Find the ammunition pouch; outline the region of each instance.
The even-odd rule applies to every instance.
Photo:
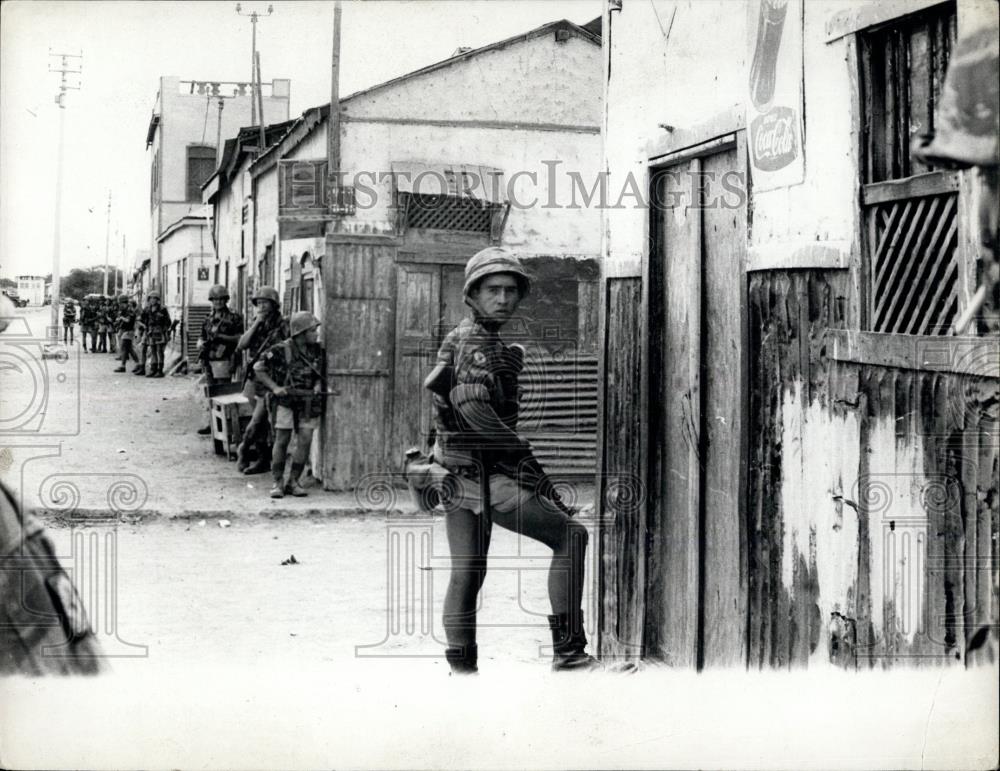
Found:
[[[447,487],[453,475],[451,471],[439,463],[431,456],[421,452],[418,448],[411,448],[405,452],[404,475],[414,503],[420,511],[430,511],[438,507],[448,496]]]

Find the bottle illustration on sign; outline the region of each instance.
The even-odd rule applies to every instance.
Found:
[[[753,105],[759,112],[766,112],[774,97],[775,89],[776,66],[787,9],[788,0],[760,0],[760,7],[754,53],[749,78],[750,99]]]

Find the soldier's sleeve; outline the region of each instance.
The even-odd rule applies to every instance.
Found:
[[[510,448],[520,446],[521,442],[515,433],[502,421],[493,404],[494,377],[489,368],[489,359],[484,345],[473,342],[457,348],[456,354],[455,384],[449,396],[453,406],[470,429],[491,444]]]

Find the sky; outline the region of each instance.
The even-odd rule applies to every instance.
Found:
[[[189,80],[250,80],[251,20],[236,13],[234,2],[100,1],[57,2],[9,0],[0,4],[0,276],[50,273],[53,253],[59,110],[54,101],[60,77],[48,69],[59,64],[49,53],[82,53],[81,88],[67,96],[60,274],[65,275],[73,268],[104,264],[106,251],[112,264],[132,263],[136,249],[149,249],[149,162],[144,139],[162,74]],[[564,17],[581,25],[601,14],[601,0],[343,0],[340,91],[343,96],[448,57],[460,46],[479,47]],[[333,2],[277,1],[272,16],[262,17],[256,28],[263,80],[291,79],[291,118],[329,99]],[[268,3],[244,0],[242,10],[265,13]],[[110,230],[107,213],[109,190],[112,204]]]

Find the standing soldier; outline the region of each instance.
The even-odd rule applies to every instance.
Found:
[[[116,323],[119,305],[119,297],[107,299],[106,308],[106,318],[108,329],[108,352],[116,355],[118,346],[117,343],[118,333]]]
[[[147,307],[141,315],[141,322],[146,339],[149,355],[150,367],[146,377],[164,377],[164,351],[171,322],[168,311],[160,305],[160,293],[154,290],[147,293]]]
[[[91,297],[85,297],[82,302],[81,307],[81,319],[80,323],[83,342],[83,348],[84,352],[96,352],[97,341],[96,310],[94,306],[94,299]],[[88,350],[88,339],[89,338],[90,346]]]
[[[107,341],[109,328],[108,319],[107,297],[102,296],[95,302],[96,308],[96,326],[98,343],[97,346],[97,352],[104,353],[108,352]]]
[[[465,268],[464,296],[473,313],[447,335],[438,353],[438,365],[424,383],[433,393],[435,437],[433,459],[451,472],[448,487],[452,493],[443,499],[452,570],[444,601],[443,621],[448,645],[445,653],[453,672],[461,674],[477,672],[476,617],[478,597],[486,572],[492,523],[545,543],[553,552],[548,579],[554,670],[587,669],[601,665],[584,651],[587,644],[583,626],[582,599],[587,531],[561,503],[531,452],[529,444],[516,433],[518,412],[517,379],[523,364],[523,348],[506,346],[498,333],[530,290],[530,279],[519,260],[503,248],[490,247],[474,255]]]
[[[251,298],[256,310],[256,319],[242,336],[237,345],[237,352],[247,350],[248,358],[243,394],[249,399],[253,413],[238,450],[238,470],[245,474],[263,473],[271,468],[271,454],[270,450],[268,412],[265,398],[270,391],[254,377],[254,366],[263,352],[276,343],[288,338],[290,334],[287,322],[281,315],[279,296],[274,287],[264,286]],[[252,464],[249,459],[253,449],[256,456]]]
[[[64,304],[62,321],[64,330],[64,344],[74,344],[74,327],[77,319],[76,308],[74,302],[71,298],[67,298]]]
[[[138,376],[146,376],[146,365],[149,351],[148,340],[142,320],[146,310],[150,307],[148,293],[144,300],[145,307],[140,311],[137,302],[135,307],[136,313],[136,344],[139,354],[139,359],[137,365],[133,368],[132,373]]]
[[[121,361],[120,365],[113,372],[125,372],[129,358],[138,363],[138,358],[133,347],[133,339],[135,334],[136,318],[136,312],[133,304],[126,295],[120,295],[118,305],[118,310],[114,325],[120,340],[119,348],[121,353],[120,357]]]
[[[272,412],[275,437],[272,458],[273,485],[270,491],[271,498],[282,498],[285,493],[284,479],[287,450],[293,434],[296,440],[287,491],[296,496],[306,496],[306,492],[299,484],[299,478],[303,472],[322,409],[324,353],[317,341],[317,327],[321,324],[309,311],[299,311],[292,316],[289,325],[291,337],[268,348],[258,359],[254,366],[255,377],[269,390],[276,407]]]
[[[209,290],[209,297],[213,308],[212,312],[204,321],[197,345],[199,356],[204,368],[206,386],[229,381],[233,373],[233,360],[237,345],[244,330],[243,317],[228,307],[229,293],[225,286],[215,285]],[[211,434],[211,425],[198,430],[201,435]]]

